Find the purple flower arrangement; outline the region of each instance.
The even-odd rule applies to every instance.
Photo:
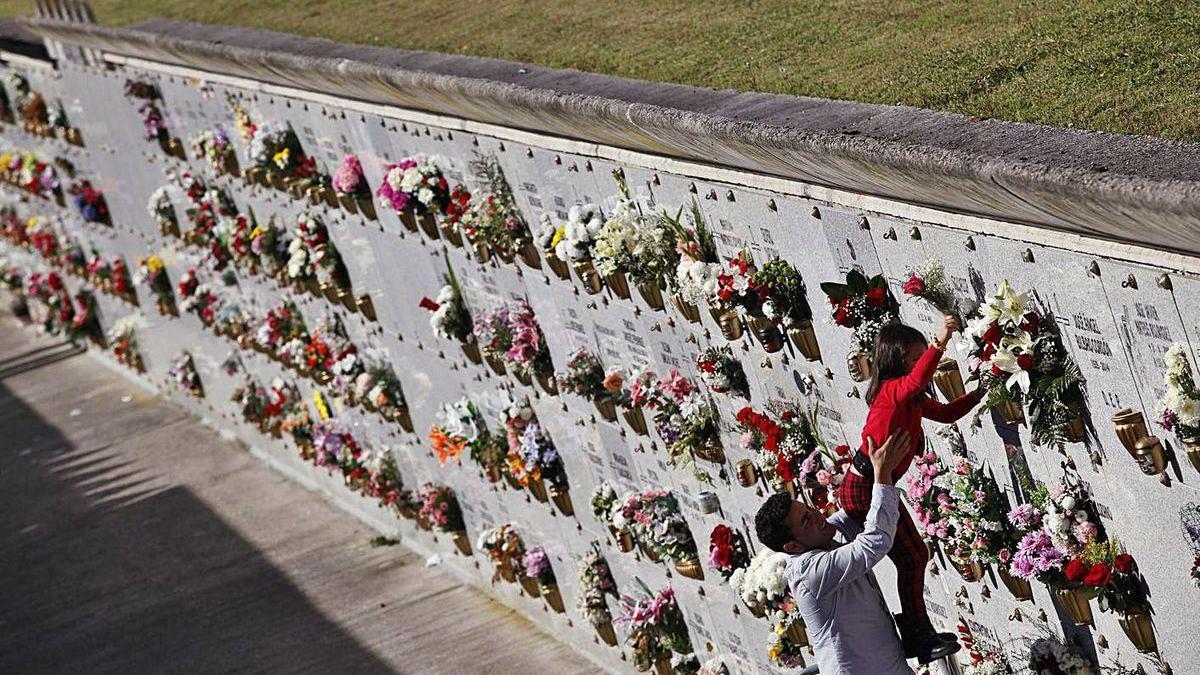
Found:
[[[1043,530],[1039,529],[1025,535],[1019,543],[1010,565],[1011,572],[1025,579],[1032,579],[1056,570],[1061,567],[1065,560],[1065,554],[1055,546],[1049,534]]]
[[[544,373],[553,369],[545,339],[532,309],[527,303],[522,302],[514,309],[509,312],[509,327],[512,337],[512,343],[505,355],[506,362],[516,368],[535,373]]]
[[[313,444],[316,454],[315,462],[318,466],[339,467],[357,457],[360,452],[356,440],[334,420],[315,423],[312,428]]]
[[[167,128],[166,123],[155,101],[151,100],[147,100],[139,105],[138,110],[142,117],[145,140],[150,141],[159,140],[166,131]]]
[[[475,320],[474,333],[477,341],[486,354],[503,359],[506,365],[524,373],[539,374],[553,372],[553,366],[545,339],[532,309],[527,303],[522,302],[515,306],[507,306],[487,311]]]
[[[556,585],[556,579],[547,554],[542,546],[535,546],[527,550],[521,560],[525,577],[536,578],[544,586],[551,586]]]

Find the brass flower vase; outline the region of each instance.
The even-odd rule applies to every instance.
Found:
[[[573,504],[569,491],[564,487],[557,486],[552,484],[549,489],[549,494],[551,499],[557,510],[565,516],[570,517],[574,515]]]
[[[538,581],[536,577],[529,577],[522,574],[519,578],[520,585],[525,592],[527,594],[531,597],[536,598],[541,595],[541,590]]]
[[[722,333],[726,340],[730,341],[734,341],[741,338],[743,331],[742,323],[736,309],[725,309],[711,308],[710,312],[713,318],[718,324]]]
[[[619,270],[608,275],[604,279],[605,283],[619,299],[630,299],[630,291],[628,281],[626,275]]]
[[[743,487],[749,487],[753,485],[757,482],[758,474],[757,469],[752,460],[746,459],[742,459],[737,462],[735,466],[735,470],[739,484]]]
[[[471,549],[470,540],[465,530],[451,532],[452,539],[455,546],[460,554],[466,556],[471,556]]]
[[[527,266],[533,269],[541,269],[541,263],[537,248],[532,243],[526,242],[519,247],[518,253],[523,263]]]
[[[1116,434],[1129,454],[1136,459],[1136,446],[1138,441],[1150,435],[1149,434],[1144,415],[1141,411],[1137,411],[1127,407],[1113,414],[1111,418]]]
[[[1157,643],[1150,615],[1141,612],[1121,614],[1118,618],[1118,622],[1130,641],[1140,653],[1151,653],[1157,651]]]
[[[680,295],[676,294],[672,296],[673,304],[683,317],[690,323],[699,323],[701,319],[700,310],[696,305],[686,301]]]
[[[820,361],[821,355],[814,328],[811,320],[798,322],[786,331],[797,350],[810,362]]]
[[[552,272],[561,280],[568,280],[570,277],[570,269],[567,263],[557,256],[552,249],[545,251],[545,259]]]
[[[851,352],[847,357],[846,363],[848,372],[852,380],[856,382],[863,382],[871,378],[871,367],[869,355],[863,352]]]
[[[565,608],[562,597],[556,584],[541,584],[541,593],[543,598],[551,609],[557,613],[565,613]]]
[[[674,563],[674,567],[679,574],[685,577],[698,580],[702,580],[704,577],[701,564],[699,558],[692,558],[682,561],[678,561]]]
[[[1070,618],[1078,626],[1093,625],[1094,621],[1090,603],[1086,591],[1081,587],[1056,590],[1055,594]]]
[[[772,321],[764,316],[749,314],[747,318],[750,328],[756,339],[762,346],[766,352],[771,353],[777,352],[783,348],[784,338]]]
[[[431,213],[427,211],[422,213],[417,217],[417,221],[420,228],[429,239],[436,240],[440,238],[437,218]]]
[[[1194,468],[1198,471],[1200,471],[1200,442],[1193,440],[1189,440],[1181,439],[1181,442],[1185,449],[1188,459]]]
[[[553,371],[543,371],[535,374],[536,379],[541,389],[547,394],[553,396],[559,393],[556,379]]]
[[[1139,440],[1135,445],[1135,458],[1141,471],[1147,475],[1158,475],[1166,469],[1166,454],[1160,441],[1157,436],[1148,436]]]
[[[999,576],[1001,581],[1017,601],[1027,601],[1032,600],[1033,596],[1032,587],[1029,581],[1013,575],[1002,565],[999,570]]]
[[[616,404],[613,399],[606,397],[599,397],[594,400],[594,404],[597,410],[604,419],[610,422],[615,422],[617,417]]]
[[[488,365],[494,373],[501,376],[506,374],[506,367],[502,358],[497,355],[488,353],[484,357]]]
[[[648,435],[648,428],[642,407],[639,406],[622,410],[622,415],[629,428],[639,435],[645,436]]]
[[[616,646],[618,643],[614,627],[611,621],[595,626],[596,632],[601,641],[610,646]]]
[[[983,577],[984,573],[983,565],[978,561],[974,560],[968,561],[960,561],[952,558],[951,562],[955,569],[964,580],[972,583],[980,581]]]
[[[966,394],[962,376],[957,363],[953,358],[944,357],[939,363],[934,375],[934,382],[944,399],[948,401],[953,401]]]
[[[1015,426],[1023,424],[1025,420],[1024,412],[1020,404],[1011,400],[1007,400],[1002,402],[998,405],[998,409],[1002,418],[1007,424]]]
[[[584,258],[572,262],[572,266],[577,276],[583,284],[585,291],[589,294],[598,294],[603,287],[603,280],[595,268],[590,258]]]
[[[664,302],[661,289],[654,283],[638,283],[637,289],[644,302],[652,309],[656,311],[660,311],[664,309]]]
[[[465,342],[460,343],[461,350],[471,363],[478,364],[482,363],[482,359],[478,345],[473,336]]]

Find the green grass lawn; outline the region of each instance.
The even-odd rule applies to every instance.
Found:
[[[196,0],[91,0],[101,22],[118,26],[157,16],[213,23],[233,23],[368,44],[495,57],[651,80],[934,108],[985,117],[1200,141],[1200,4],[1192,0],[1055,0],[889,1],[737,0],[710,2],[620,0],[445,0],[428,5],[392,1]],[[2,14],[30,12],[30,0],[0,0]]]

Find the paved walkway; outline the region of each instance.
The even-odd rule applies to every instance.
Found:
[[[0,673],[133,673],[186,672],[437,673],[594,672],[590,664],[516,615],[398,547],[371,548],[371,530],[276,473],[235,444],[215,439],[211,430],[60,343],[37,337],[0,313],[0,581]]]

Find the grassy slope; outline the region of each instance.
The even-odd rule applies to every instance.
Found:
[[[1200,4],[1191,0],[1001,0],[940,2],[936,0],[733,0],[707,3],[678,0],[478,0],[470,2],[397,3],[393,1],[219,0],[92,0],[99,18],[109,24],[122,25],[157,16],[213,23],[234,23],[370,44],[495,57],[652,80],[926,107],[988,117],[1107,131],[1200,140],[1200,48]],[[0,0],[0,14],[29,13],[30,0]]]

